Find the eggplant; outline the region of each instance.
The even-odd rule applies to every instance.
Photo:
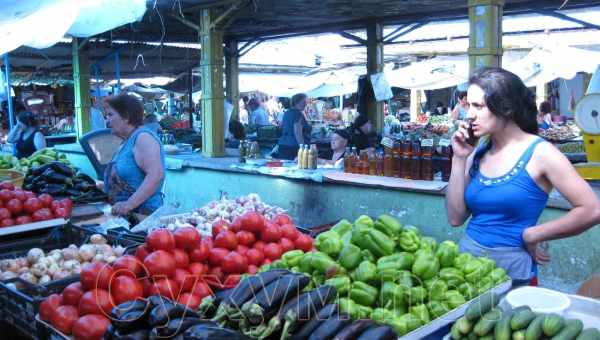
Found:
[[[338,309],[338,304],[329,304],[324,307],[309,321],[302,326],[299,331],[291,335],[291,340],[303,340],[308,339],[312,332],[320,326],[320,324],[327,320],[337,313]],[[290,334],[282,333],[282,339],[286,339],[290,337]]]
[[[176,304],[172,302],[165,302],[164,304],[155,306],[149,313],[148,322],[151,327],[164,326],[173,318],[190,317],[198,317],[197,313],[180,304]]]
[[[242,334],[233,330],[213,326],[209,326],[202,324],[198,324],[200,325],[195,325],[187,329],[183,334],[183,339],[186,340],[249,340],[251,339]]]
[[[64,185],[49,183],[44,185],[40,188],[39,193],[46,193],[55,196],[59,195],[63,193],[65,189]]]
[[[83,193],[82,191],[75,188],[66,188],[68,189],[64,190],[67,195],[71,197],[77,197],[82,195]]]
[[[332,340],[352,340],[359,336],[365,330],[370,326],[375,325],[373,321],[369,319],[361,319],[353,322],[342,329]]]
[[[86,174],[79,172],[75,177],[76,179],[80,179],[83,181],[87,182],[87,183],[95,186],[96,184],[95,180]]]
[[[268,336],[272,334],[283,326],[283,333],[292,333],[294,329],[300,322],[310,320],[311,316],[316,315],[321,308],[335,298],[336,294],[335,288],[329,285],[325,285],[311,291],[303,293],[287,302],[273,318],[269,321],[268,325],[262,333],[261,338]]]
[[[46,182],[51,183],[62,184],[66,184],[71,185],[72,183],[71,177],[65,176],[64,174],[56,172],[51,168],[47,168],[42,175],[46,181]]]
[[[309,283],[310,278],[302,274],[292,273],[283,276],[272,282],[261,290],[242,306],[242,313],[252,325],[256,325],[270,319],[286,301],[298,295],[301,290]]]
[[[352,322],[351,317],[347,314],[343,313],[341,314],[336,314],[331,317],[320,324],[311,334],[307,340],[327,340],[331,339],[340,331]]]
[[[357,340],[394,340],[398,338],[398,336],[390,326],[383,325],[381,326],[370,327],[359,336]]]
[[[52,162],[50,163],[49,164],[51,169],[58,173],[70,178],[74,176],[73,170],[68,166],[61,162]]]
[[[141,299],[137,299],[129,301],[120,304],[114,307],[111,312],[110,317],[113,319],[118,319],[123,315],[131,311],[138,310],[145,310],[149,311],[151,306],[149,301]]]
[[[45,170],[46,172],[46,169],[50,168],[50,163],[48,163],[34,168],[31,170],[31,174],[34,176],[38,176],[44,173]]]
[[[169,299],[160,295],[152,295],[148,297],[147,296],[147,300],[150,304],[151,308],[156,307],[156,306],[170,303],[170,304],[174,303]]]
[[[186,330],[192,326],[199,324],[206,324],[210,326],[217,326],[217,324],[211,321],[203,320],[199,318],[191,317],[184,318],[179,318],[171,319],[166,326],[156,327],[151,331],[151,337],[155,336],[158,338],[170,338],[182,333]]]
[[[104,335],[103,340],[147,340],[149,337],[149,331],[146,329],[137,330],[132,332],[127,333],[123,333],[113,328],[113,325],[109,325],[109,327]]]
[[[198,313],[205,318],[212,317],[223,300],[230,296],[235,289],[234,287],[229,289],[223,290],[217,292],[213,295],[204,298],[198,308]]]
[[[123,314],[118,318],[112,319],[112,323],[116,329],[122,332],[129,332],[142,329],[146,329],[148,325],[147,317],[148,315],[147,311],[143,309],[139,310],[132,310],[128,312]]]

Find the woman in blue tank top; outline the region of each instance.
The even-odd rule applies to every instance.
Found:
[[[471,77],[467,96],[469,105],[468,118],[472,123],[472,132],[475,138],[486,136],[476,148],[466,142],[469,135],[469,124],[463,121],[452,138],[453,156],[452,171],[446,196],[448,220],[452,226],[461,226],[470,217],[465,234],[460,243],[461,250],[480,256],[486,255],[495,260],[498,266],[505,269],[516,285],[524,284],[535,281],[537,270],[536,264],[543,264],[550,260],[549,254],[542,250],[538,245],[543,242],[579,234],[600,222],[600,202],[588,184],[578,174],[564,155],[552,145],[537,136],[537,111],[534,96],[517,76],[505,70],[497,68],[488,68],[480,71]],[[538,219],[545,208],[551,188],[556,188],[574,207],[562,217],[540,224]]]
[[[161,190],[163,184],[165,171],[165,161],[163,148],[156,134],[148,128],[143,127],[143,119],[144,111],[141,102],[133,96],[127,95],[120,95],[106,100],[107,123],[113,133],[123,139],[123,143],[107,167],[104,176],[105,190],[109,197],[109,201],[113,204],[112,213],[116,215],[126,215],[132,212],[144,215],[148,215],[162,205],[163,200]]]

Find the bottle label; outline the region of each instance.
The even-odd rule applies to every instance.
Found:
[[[422,139],[421,142],[421,147],[433,147],[434,142],[433,139]]]
[[[451,140],[449,139],[443,138],[442,137],[439,141],[438,145],[442,147],[446,146],[450,146],[451,144]]]
[[[380,144],[384,146],[389,148],[393,148],[394,144],[393,140],[391,138],[387,137],[383,137]]]

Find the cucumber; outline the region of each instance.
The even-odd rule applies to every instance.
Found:
[[[600,331],[594,328],[588,328],[584,330],[583,330],[576,339],[577,340],[600,340]]]
[[[583,329],[583,325],[582,321],[575,319],[570,319],[565,321],[565,325],[563,329],[556,335],[551,340],[572,340],[576,339]]]
[[[464,335],[468,335],[471,331],[473,327],[473,325],[467,318],[463,316],[456,321],[457,326],[460,333]]]
[[[458,327],[459,325],[458,321],[457,323],[456,321],[451,328],[451,338],[454,340],[458,340],[462,339],[463,336]]]
[[[542,331],[542,327],[545,316],[544,314],[540,314],[530,323],[526,331],[525,338],[525,340],[537,340],[541,339],[543,334]]]
[[[496,307],[499,301],[499,297],[496,293],[492,292],[488,292],[483,294],[474,300],[467,308],[464,316],[470,321],[476,320],[482,316],[493,308]]]
[[[485,314],[475,325],[473,330],[475,334],[481,337],[485,336],[493,330],[497,322],[501,319],[502,315],[502,311],[498,309],[493,309]]]
[[[564,320],[560,315],[556,314],[550,314],[545,316],[542,328],[545,335],[552,337],[560,332],[564,326]]]
[[[494,336],[496,340],[510,340],[512,331],[510,327],[510,322],[514,313],[514,310],[508,310],[503,312],[501,319],[495,324],[494,331]]]
[[[518,330],[512,334],[512,340],[525,340],[525,331],[523,330]]]
[[[468,340],[478,340],[479,338],[474,332],[470,332],[467,337]]]
[[[494,340],[494,336],[492,335],[485,335],[487,336],[480,337],[479,340]]]
[[[510,325],[511,323],[511,329],[514,331],[526,328],[536,316],[536,315],[533,311],[529,310],[524,310],[517,313],[515,313],[511,320]]]

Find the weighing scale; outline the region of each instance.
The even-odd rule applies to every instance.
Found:
[[[600,93],[588,93],[577,104],[575,112],[575,121],[577,125],[582,131],[585,151],[587,156],[587,163],[580,163],[574,165],[578,173],[587,180],[600,180]]]

